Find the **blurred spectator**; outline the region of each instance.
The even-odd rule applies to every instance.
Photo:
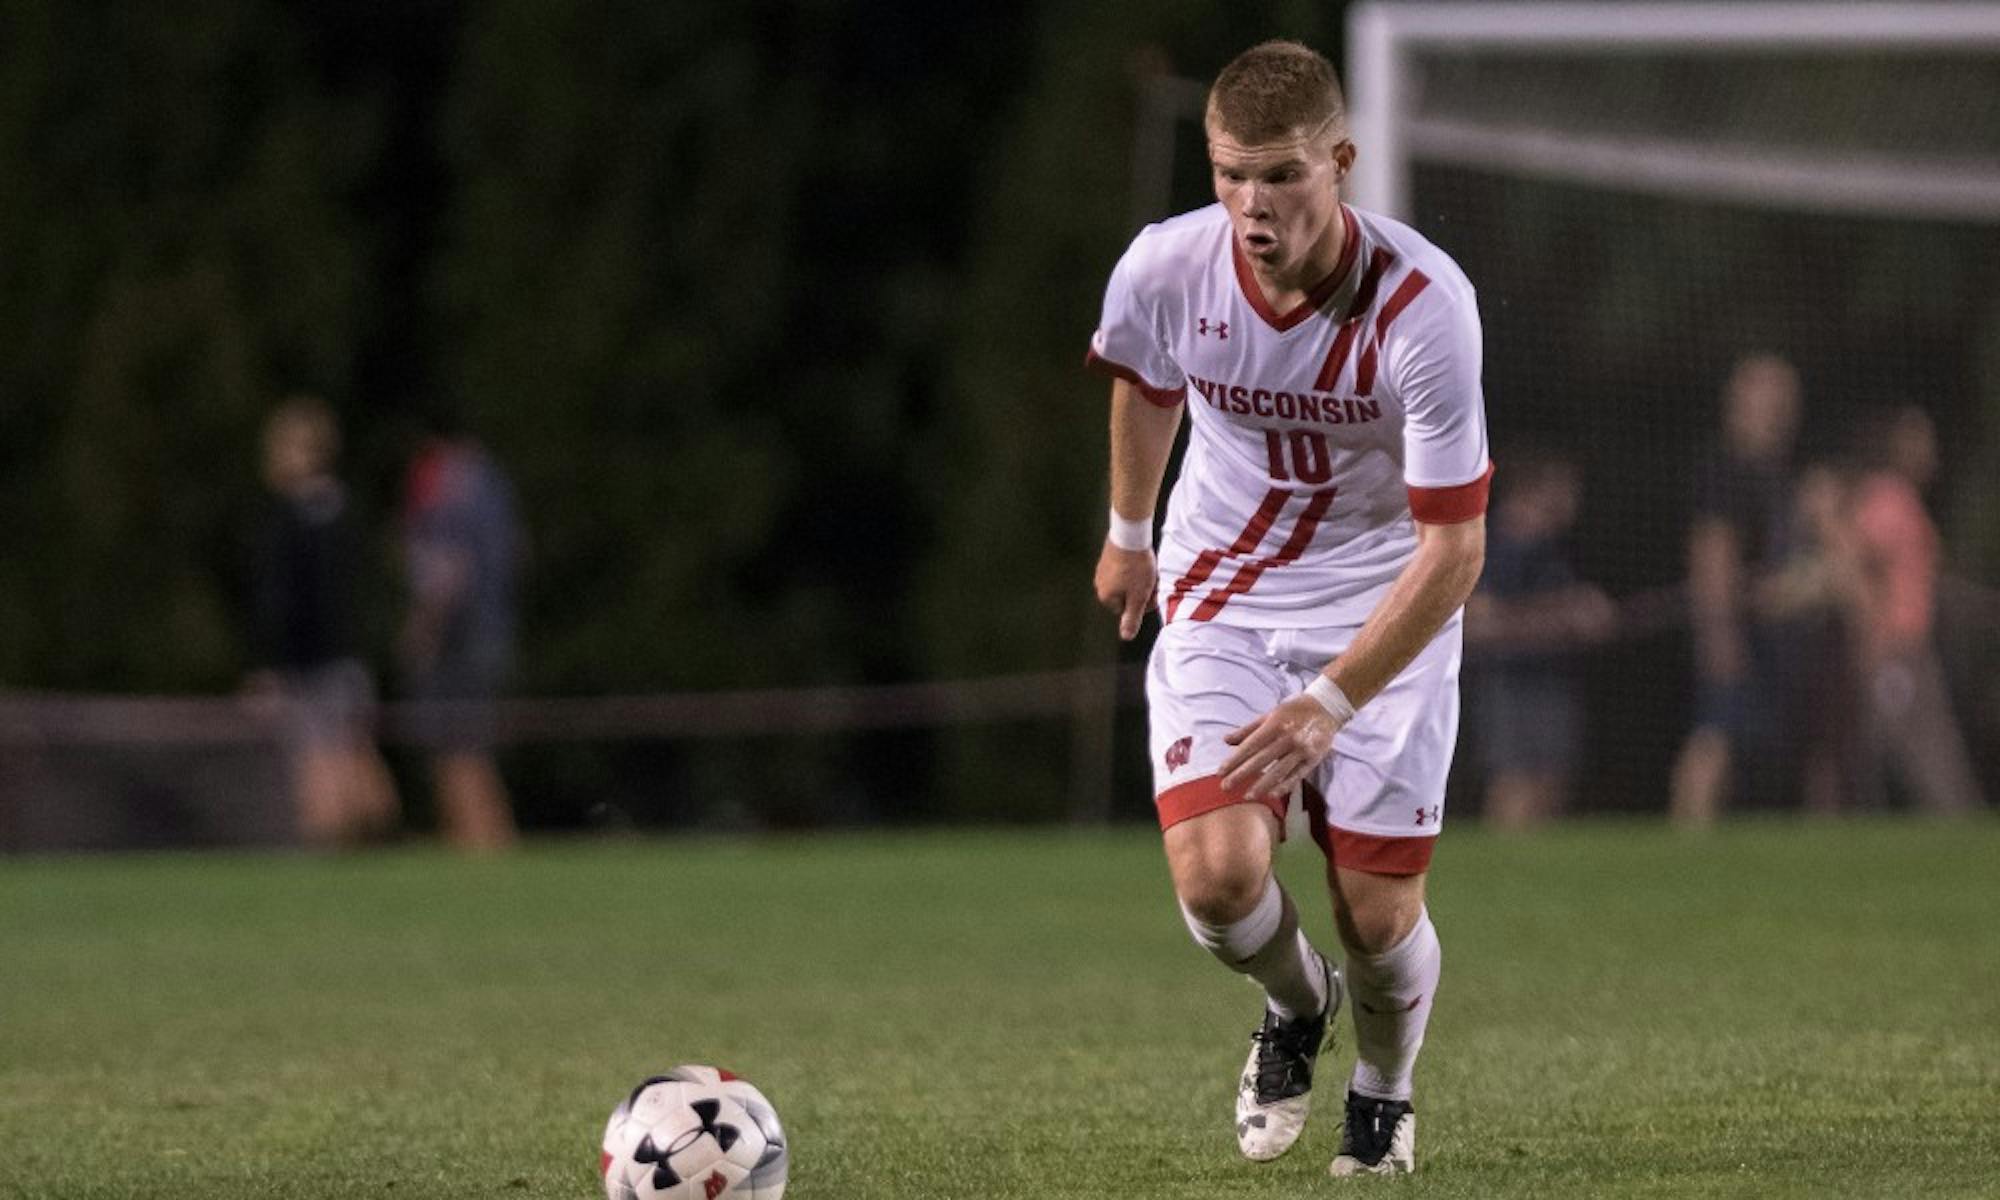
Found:
[[[513,663],[518,533],[512,488],[498,465],[476,441],[442,421],[409,467],[405,490],[405,532],[411,603],[399,642],[403,665],[413,697],[424,705],[418,735],[429,751],[440,822],[447,839],[463,849],[490,850],[509,846],[517,836],[510,801],[493,756],[493,702]]]
[[[264,429],[262,474],[270,496],[256,526],[252,564],[252,640],[257,666],[245,685],[251,697],[278,705],[286,732],[300,835],[317,845],[351,844],[388,831],[398,818],[394,785],[373,740],[375,685],[359,656],[351,590],[355,563],[349,498],[332,468],[338,453],[338,429],[329,408],[314,398],[289,399],[271,414]]]
[[[1562,812],[1576,768],[1583,729],[1583,709],[1574,651],[1610,637],[1617,620],[1616,608],[1600,589],[1579,581],[1564,544],[1578,508],[1581,478],[1574,463],[1534,449],[1518,448],[1502,457],[1507,471],[1498,477],[1482,578],[1466,609],[1466,641],[1478,664],[1474,676],[1476,735],[1488,781],[1483,806],[1484,819],[1502,828],[1519,830]]]
[[[1754,583],[1751,601],[1755,619],[1762,624],[1764,640],[1784,652],[1775,669],[1789,681],[1788,688],[1769,692],[1786,722],[1787,741],[1798,742],[1802,805],[1810,812],[1829,813],[1845,805],[1856,713],[1852,695],[1852,653],[1845,620],[1843,534],[1828,518],[1845,504],[1846,484],[1839,469],[1820,463],[1800,472],[1794,500],[1794,531],[1787,554]]]
[[[1696,697],[1695,724],[1675,763],[1670,800],[1672,817],[1681,824],[1700,826],[1712,822],[1722,807],[1740,754],[1768,764],[1781,757],[1788,731],[1780,638],[1753,618],[1752,585],[1784,562],[1793,549],[1795,530],[1791,457],[1801,411],[1799,379],[1791,363],[1774,355],[1757,353],[1737,362],[1724,389],[1722,441],[1697,471],[1688,546],[1689,592],[1695,653]]]
[[[1870,462],[1844,494],[1829,494],[1813,506],[1814,519],[1833,558],[1836,592],[1844,602],[1853,648],[1853,687],[1859,718],[1850,761],[1855,801],[1864,808],[1886,808],[1892,771],[1919,808],[1936,813],[1963,813],[1980,803],[1978,786],[1960,729],[1952,710],[1933,634],[1942,543],[1921,499],[1937,470],[1936,434],[1929,414],[1913,406],[1900,409],[1863,443]]]

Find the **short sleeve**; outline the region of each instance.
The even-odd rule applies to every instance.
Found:
[[[1146,296],[1135,278],[1142,244],[1136,241],[1114,268],[1106,290],[1100,324],[1092,338],[1085,366],[1101,374],[1122,379],[1134,385],[1148,401],[1164,407],[1178,404],[1185,399],[1186,376],[1168,350],[1156,297]]]
[[[1483,349],[1479,318],[1471,296],[1446,294],[1414,309],[1385,349],[1385,359],[1404,406],[1404,474],[1413,517],[1428,524],[1448,524],[1470,520],[1485,513],[1492,469],[1487,436],[1481,380]]]

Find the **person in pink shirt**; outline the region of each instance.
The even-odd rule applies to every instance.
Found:
[[[1892,771],[1918,808],[1935,813],[1962,813],[1980,804],[1979,788],[1948,695],[1933,635],[1936,591],[1942,556],[1941,540],[1921,497],[1937,470],[1936,434],[1930,416],[1911,405],[1892,415],[1883,434],[1868,440],[1877,461],[1856,478],[1842,504],[1820,506],[1814,520],[1835,562],[1838,587],[1854,650],[1860,719],[1852,775],[1856,803],[1865,808],[1884,808]]]

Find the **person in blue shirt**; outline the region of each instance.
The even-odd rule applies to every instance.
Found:
[[[492,752],[496,734],[493,703],[513,665],[516,621],[515,593],[520,555],[519,532],[513,488],[497,462],[478,442],[442,419],[409,468],[404,497],[404,542],[411,601],[399,642],[403,670],[413,698],[421,703],[418,737],[429,749],[440,824],[448,841],[469,850],[495,850],[511,845],[517,835],[510,800]]]
[[[1510,470],[1496,489],[1483,578],[1467,606],[1467,644],[1476,664],[1468,709],[1487,780],[1481,812],[1487,823],[1514,830],[1539,823],[1563,811],[1579,759],[1585,719],[1576,654],[1612,635],[1618,618],[1614,605],[1600,589],[1578,579],[1565,543],[1579,504],[1582,482],[1576,465],[1545,450],[1519,446],[1505,456]]]

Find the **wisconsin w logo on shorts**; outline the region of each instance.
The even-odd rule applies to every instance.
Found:
[[[1191,736],[1184,736],[1173,743],[1167,750],[1164,757],[1165,765],[1170,773],[1186,765],[1190,760],[1192,740]]]

